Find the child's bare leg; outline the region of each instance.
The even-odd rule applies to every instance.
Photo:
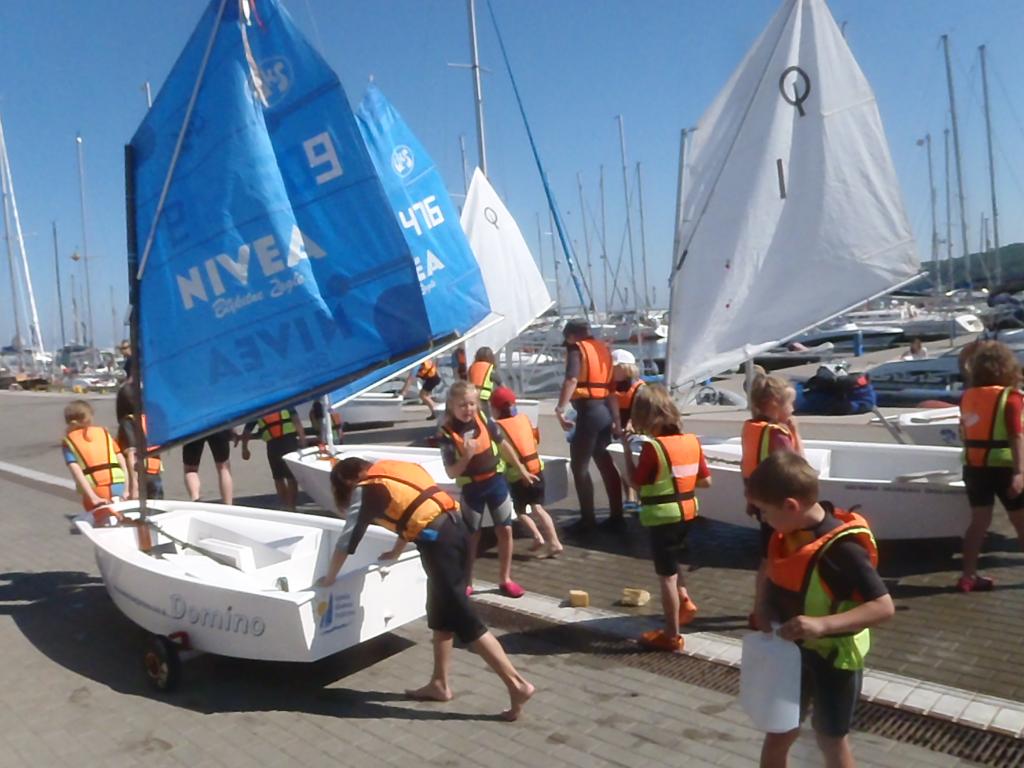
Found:
[[[472,586],[473,580],[473,570],[481,536],[481,532],[479,529],[471,533],[469,549],[467,555],[467,585]]]
[[[505,684],[508,690],[510,698],[510,708],[502,713],[503,718],[510,721],[516,720],[520,715],[525,704],[535,692],[535,687],[519,674],[509,659],[502,646],[492,633],[488,631],[477,640],[470,644],[470,648],[481,656],[492,670],[498,675]]]
[[[200,496],[200,479],[197,466],[186,466],[184,469],[184,480],[189,499],[191,501],[198,501]]]
[[[216,465],[218,476],[218,480],[222,501],[226,505],[232,505],[233,501],[233,481],[230,468],[230,462],[224,462]]]
[[[788,752],[799,736],[799,727],[791,731],[783,733],[767,733],[763,742],[760,760],[760,768],[788,768]]]
[[[679,636],[679,619],[680,597],[678,585],[678,579],[676,575],[670,576],[659,576],[660,590],[665,622],[666,634],[671,637]]]
[[[410,698],[420,700],[430,700],[444,702],[450,701],[453,697],[449,682],[453,642],[453,633],[435,630],[433,634],[433,647],[434,665],[430,681],[424,686],[418,689],[407,689],[404,693]]]
[[[838,737],[831,737],[818,733],[816,736],[819,747],[824,755],[826,768],[854,768],[855,764],[848,736]]]
[[[974,577],[977,573],[977,566],[984,539],[992,521],[993,510],[991,506],[987,507],[971,507],[971,521],[964,535],[962,558],[963,577]]]
[[[511,581],[511,571],[513,548],[513,540],[511,524],[496,524],[494,528],[497,540],[499,565],[499,583],[503,583]]]
[[[537,516],[540,528],[552,554],[558,554],[562,552],[564,548],[559,539],[557,533],[557,529],[550,515],[541,504],[534,504],[531,511]]]
[[[527,530],[533,539],[533,543],[530,548],[530,552],[535,552],[544,546],[545,542],[537,526],[528,514],[520,514],[517,518]]]

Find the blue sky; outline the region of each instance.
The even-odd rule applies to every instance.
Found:
[[[624,115],[630,172],[642,163],[649,276],[661,305],[667,300],[667,272],[672,238],[679,129],[695,123],[777,8],[778,0],[493,0],[544,162],[582,260],[584,251],[575,174],[581,172],[587,204],[597,216],[599,166],[605,165],[609,255],[617,260],[624,234],[624,199],[616,115]],[[207,3],[203,0],[0,0],[0,105],[45,339],[50,347],[59,336],[50,221],[57,221],[68,327],[70,331],[69,271],[82,269],[68,258],[82,241],[75,145],[76,130],[84,136],[88,238],[96,338],[104,346],[114,334],[110,294],[120,316],[126,303],[122,148],[145,113],[144,80],[158,89]],[[924,259],[930,254],[930,225],[925,152],[914,143],[929,130],[933,136],[940,205],[940,230],[944,229],[942,135],[948,111],[940,34],[951,34],[965,168],[969,233],[972,249],[977,247],[981,214],[990,210],[977,45],[988,45],[1002,242],[1024,241],[1024,60],[1015,54],[1024,25],[1024,2],[1007,0],[835,0],[829,4],[877,95],[907,207]],[[447,66],[469,60],[465,0],[283,0],[293,17],[338,72],[354,105],[371,75],[434,156],[454,193],[464,191],[458,137],[465,134],[472,164],[477,148],[469,71]],[[478,0],[481,60],[490,71],[484,81],[489,173],[533,247],[537,245],[537,212],[548,230],[543,194],[483,0]],[[13,332],[6,264],[0,272],[0,338],[6,343]],[[550,239],[544,238],[542,260],[545,273],[552,276]],[[640,233],[634,211],[634,238],[639,258]],[[562,293],[568,302],[569,290],[563,269]]]

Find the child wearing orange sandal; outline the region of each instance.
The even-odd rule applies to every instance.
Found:
[[[634,462],[627,436],[622,439],[627,467],[626,482],[640,493],[640,523],[649,530],[652,558],[659,581],[665,628],[642,633],[639,643],[646,649],[681,652],[684,642],[679,628],[691,622],[698,611],[686,588],[680,558],[689,522],[697,516],[698,505],[694,489],[711,487],[711,476],[697,435],[683,433],[681,416],[667,389],[657,384],[642,387],[637,392],[632,405],[632,425],[637,432],[646,436],[638,462]]]

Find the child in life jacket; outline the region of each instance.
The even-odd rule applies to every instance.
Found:
[[[963,477],[971,513],[971,520],[964,534],[961,575],[955,587],[961,592],[993,590],[994,580],[977,573],[978,560],[992,516],[995,499],[999,498],[1024,547],[1024,420],[1024,397],[1020,390],[1020,368],[1012,350],[1000,341],[978,341],[972,356],[962,361],[969,378],[969,387],[964,391],[960,405],[960,429],[963,445]]]
[[[620,425],[623,430],[629,429],[632,405],[636,393],[645,383],[640,377],[639,369],[634,355],[626,349],[614,349],[611,354],[613,366],[612,372],[613,388],[618,405],[620,420]],[[623,484],[623,491],[624,498],[623,505],[624,512],[636,515],[639,510],[639,503],[634,490],[627,484]]]
[[[310,408],[309,417],[315,439],[322,443],[325,437],[324,426],[324,411],[322,401],[318,399],[314,401]],[[330,409],[330,418],[333,444],[338,445],[342,444],[344,435],[343,420],[340,414],[336,410]]]
[[[803,455],[802,444],[793,412],[796,393],[791,384],[779,376],[760,374],[754,379],[748,394],[751,413],[751,418],[744,422],[742,429],[742,450],[741,473],[745,482],[762,461],[776,452],[793,452]],[[761,517],[756,507],[748,504],[747,513],[760,521],[761,558],[755,583],[755,603],[764,583],[768,542],[773,531]],[[748,622],[751,628],[760,629],[755,611],[750,614]]]
[[[467,593],[472,593],[472,568],[480,535],[480,528],[485,511],[490,513],[497,539],[499,558],[499,590],[509,597],[521,597],[525,590],[511,578],[513,541],[512,530],[513,507],[508,484],[503,473],[505,462],[515,467],[518,475],[531,484],[539,478],[524,467],[495,422],[478,411],[478,389],[470,382],[455,382],[449,390],[446,405],[446,417],[439,434],[438,441],[447,474],[461,487],[463,514],[473,538],[469,556]]]
[[[767,577],[756,611],[768,620],[761,628],[768,633],[781,624],[776,634],[801,646],[801,711],[804,716],[813,700],[812,725],[827,766],[854,766],[854,761],[848,736],[861,689],[865,657],[871,645],[869,629],[894,615],[894,604],[877,571],[877,548],[866,520],[858,514],[845,512],[818,498],[818,475],[801,456],[791,452],[777,452],[760,463],[747,480],[746,495],[773,530],[769,543]],[[765,734],[760,765],[769,768],[786,766],[789,749],[799,736],[799,726],[789,732]]]
[[[494,353],[490,347],[479,347],[474,356],[474,361],[469,367],[467,374],[468,381],[477,387],[479,395],[479,408],[487,417],[491,417],[490,406],[490,399],[495,388],[502,385],[502,379],[496,368],[496,361]]]
[[[647,385],[638,391],[632,407],[633,429],[647,437],[643,444],[638,462],[634,460],[628,437],[622,438],[627,469],[625,481],[640,492],[640,522],[649,532],[652,557],[659,583],[666,628],[641,634],[640,644],[648,649],[681,652],[684,642],[679,628],[693,621],[698,609],[686,589],[680,556],[684,545],[689,522],[697,516],[698,505],[694,489],[711,487],[711,476],[697,435],[683,433],[681,416],[667,389],[660,385]]]
[[[266,444],[266,455],[279,501],[287,511],[295,511],[298,498],[298,483],[284,459],[285,455],[306,447],[307,440],[304,428],[296,410],[292,408],[288,408],[266,414],[256,421],[247,423],[239,439],[242,443],[242,459],[248,461],[252,455],[247,444],[254,434],[260,435]]]
[[[92,512],[95,523],[99,525],[105,524],[111,516],[123,521],[123,517],[119,512],[111,511],[107,505],[126,496],[126,462],[119,446],[107,430],[92,423],[94,415],[93,407],[85,400],[76,400],[68,404],[64,410],[66,432],[62,447],[65,462],[82,498],[83,508],[88,512]]]
[[[526,481],[512,464],[506,466],[505,475],[509,485],[514,509],[519,518],[527,522],[535,542],[530,551],[536,553],[546,549],[546,557],[557,557],[565,550],[559,539],[553,520],[543,506],[545,488],[544,483],[543,462],[539,454],[539,432],[526,415],[516,412],[516,397],[512,390],[506,387],[497,387],[492,394],[491,407],[497,423],[522,465],[537,477],[537,481],[533,483]],[[532,519],[535,515],[536,525]]]
[[[427,420],[435,420],[437,405],[432,396],[432,392],[442,381],[437,364],[434,360],[427,360],[421,364],[415,372],[410,372],[400,394],[404,398],[416,377],[420,380],[419,400],[428,408]]]

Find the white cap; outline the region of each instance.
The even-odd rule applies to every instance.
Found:
[[[622,364],[627,365],[635,365],[636,361],[635,356],[629,351],[625,349],[616,349],[611,352],[611,357],[613,365],[618,365]]]

